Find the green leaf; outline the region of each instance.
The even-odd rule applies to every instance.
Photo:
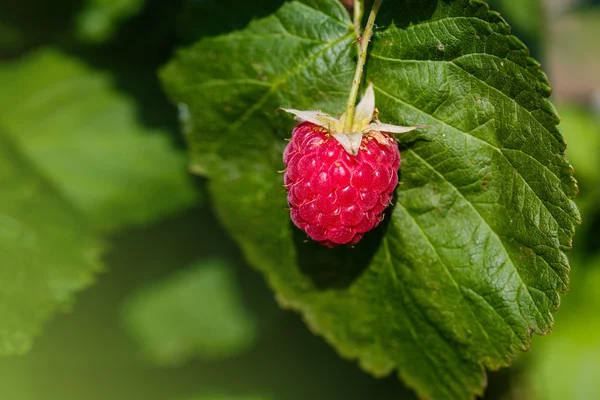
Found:
[[[197,194],[185,170],[185,157],[174,148],[165,132],[146,128],[137,119],[137,109],[132,100],[117,92],[110,78],[65,55],[53,50],[42,50],[18,62],[0,66],[0,107],[3,111],[0,117],[0,124],[5,127],[23,153],[47,176],[67,200],[84,212],[96,226],[104,230],[112,230],[134,224],[146,223],[192,205],[197,199]]]
[[[254,343],[257,335],[256,321],[245,309],[232,271],[228,265],[218,261],[201,262],[165,281],[154,284],[143,289],[130,300],[124,310],[124,321],[132,337],[134,337],[150,360],[159,365],[179,365],[192,358],[217,359],[230,357],[246,350]]]
[[[387,3],[387,15],[397,16],[388,29],[376,32],[367,71],[376,88],[381,121],[401,125],[425,124],[431,126],[424,141],[423,133],[400,136],[403,162],[395,207],[389,213],[388,223],[369,235],[354,248],[329,249],[305,241],[306,236],[291,226],[282,189],[281,154],[294,123],[286,116],[273,112],[275,108],[320,109],[335,115],[343,110],[354,72],[355,37],[349,17],[337,0],[288,2],[276,14],[250,25],[246,30],[202,41],[183,51],[161,73],[171,98],[181,106],[184,132],[188,138],[194,171],[208,176],[218,212],[252,264],[265,273],[282,305],[301,311],[310,329],[326,338],[344,357],[357,360],[364,369],[380,377],[398,369],[403,380],[425,399],[467,399],[482,393],[485,382],[484,366],[493,370],[509,364],[516,351],[528,349],[532,333],[544,334],[550,331],[561,293],[568,289],[568,265],[566,254],[580,216],[572,200],[577,191],[570,164],[563,157],[565,147],[554,108],[546,99],[550,91],[549,83],[522,43],[510,34],[508,25],[482,2],[467,0]]]
[[[38,334],[42,326],[55,311],[65,310],[71,303],[73,294],[92,284],[94,272],[100,270],[99,255],[102,245],[83,221],[82,217],[57,193],[17,150],[4,134],[0,133],[0,294],[0,356],[23,354],[31,347],[33,338]]]
[[[103,42],[112,38],[116,33],[117,28],[121,22],[141,11],[145,3],[145,0],[87,0],[85,6],[76,17],[76,31],[78,36],[84,40],[90,42]]]

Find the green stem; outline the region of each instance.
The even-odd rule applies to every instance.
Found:
[[[346,110],[346,117],[344,127],[344,133],[351,133],[354,118],[356,101],[358,96],[358,91],[361,85],[363,72],[367,56],[367,49],[372,38],[375,20],[378,12],[383,0],[375,0],[363,35],[360,41],[359,53],[357,66]]]
[[[360,38],[362,33],[361,31],[363,15],[364,15],[364,0],[355,0],[354,3],[354,22],[357,38]],[[360,50],[360,42],[358,46],[359,48],[359,52]]]

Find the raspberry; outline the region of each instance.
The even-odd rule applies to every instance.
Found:
[[[347,116],[345,112],[339,120],[319,111],[307,111],[283,109],[303,121],[293,131],[291,140],[284,152],[283,160],[286,167],[284,179],[293,222],[313,239],[331,248],[341,244],[356,244],[369,231],[376,227],[383,220],[383,212],[391,203],[393,192],[398,182],[398,170],[400,166],[400,155],[395,139],[388,133],[403,133],[413,131],[417,126],[408,127],[383,124],[377,119],[378,112],[375,106],[375,96],[372,84],[370,84],[355,111]]]
[[[395,140],[387,134],[377,132],[373,135],[363,135],[359,153],[355,156],[349,154],[344,148],[326,129],[309,122],[303,122],[294,129],[291,140],[284,152],[284,163],[287,167],[284,177],[285,185],[288,190],[288,202],[291,208],[291,217],[296,226],[303,230],[314,240],[330,248],[342,244],[354,244],[361,240],[365,233],[375,228],[383,220],[383,212],[391,203],[393,192],[398,182],[398,170],[400,166],[400,154]]]

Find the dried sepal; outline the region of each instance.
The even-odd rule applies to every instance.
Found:
[[[343,147],[350,154],[356,156],[360,148],[363,135],[372,135],[376,132],[395,133],[406,133],[418,128],[420,126],[413,126],[407,127],[381,123],[378,119],[378,111],[375,106],[375,92],[371,82],[367,88],[363,97],[357,106],[351,132],[344,132],[346,112],[338,119],[320,111],[306,111],[282,108],[282,110],[295,115],[298,120],[310,122],[318,126],[325,128]]]

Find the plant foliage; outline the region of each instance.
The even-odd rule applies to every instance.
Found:
[[[559,119],[548,99],[550,89],[546,77],[521,41],[511,35],[508,25],[482,2],[474,0],[389,1],[383,20],[388,27],[376,32],[366,73],[375,84],[381,121],[402,125],[426,124],[432,127],[425,136],[412,134],[399,137],[403,158],[401,182],[387,223],[354,248],[329,250],[307,242],[288,220],[281,176],[281,153],[293,124],[289,117],[272,111],[282,106],[303,109],[321,109],[334,115],[342,111],[353,76],[356,36],[346,10],[335,0],[308,0],[288,2],[279,11],[235,33],[201,40],[180,53],[161,73],[165,87],[180,108],[183,128],[189,142],[192,170],[210,179],[210,187],[219,215],[241,245],[249,261],[266,275],[282,305],[301,311],[311,330],[322,335],[345,357],[358,360],[363,368],[380,377],[398,369],[402,378],[424,398],[461,399],[481,394],[485,383],[484,367],[495,369],[509,364],[516,351],[528,349],[532,335],[550,332],[560,293],[568,289],[567,253],[580,215],[573,201],[577,190],[571,167],[564,157],[565,143],[557,126]]]

